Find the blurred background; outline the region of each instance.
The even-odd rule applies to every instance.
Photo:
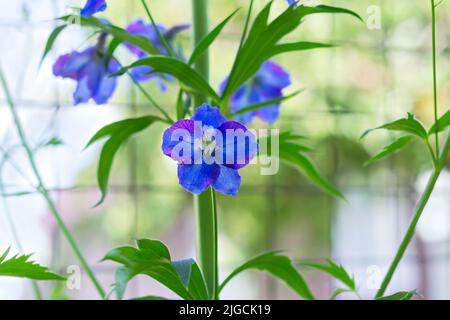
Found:
[[[373,297],[406,229],[414,207],[431,171],[427,153],[418,142],[388,160],[365,167],[363,162],[393,140],[393,135],[378,131],[361,142],[359,138],[365,130],[414,112],[427,126],[432,123],[433,114],[430,5],[428,0],[396,0],[323,0],[323,4],[348,7],[368,20],[366,25],[346,16],[317,15],[309,17],[288,39],[338,43],[338,48],[283,55],[275,59],[292,74],[293,83],[286,93],[305,88],[303,93],[282,105],[281,118],[276,126],[308,137],[307,143],[314,151],[311,156],[321,170],[346,196],[347,202],[332,198],[311,184],[296,170],[284,164],[276,176],[261,176],[257,165],[242,170],[243,184],[238,197],[219,196],[220,262],[222,280],[235,267],[248,258],[270,249],[283,249],[299,264],[331,257],[353,274],[364,298]],[[100,145],[82,152],[90,137],[104,125],[123,118],[150,113],[154,111],[128,79],[122,76],[112,101],[106,105],[85,104],[74,107],[71,101],[76,82],[54,78],[51,69],[58,55],[83,48],[95,41],[88,30],[73,25],[61,35],[51,53],[39,68],[46,40],[56,24],[53,18],[73,13],[71,8],[85,5],[82,0],[0,0],[0,62],[5,71],[29,139],[34,147],[40,170],[67,223],[105,287],[114,283],[115,264],[98,261],[113,247],[132,243],[137,238],[161,239],[168,245],[175,259],[195,257],[195,220],[191,196],[178,185],[175,164],[160,152],[161,134],[165,127],[157,125],[139,134],[120,151],[113,168],[108,199],[100,207],[92,208],[100,196],[95,180]],[[33,174],[18,140],[4,94],[0,91],[0,252],[12,245],[12,252],[34,253],[34,260],[64,274],[78,262],[57,227],[41,196],[33,192]],[[389,288],[389,292],[416,289],[429,299],[450,299],[450,174],[446,170],[439,181],[412,243]],[[229,72],[239,41],[248,4],[246,0],[210,0],[210,26],[216,25],[238,7],[242,8],[211,49],[211,79],[216,89]],[[248,272],[233,280],[223,293],[224,299],[293,299],[297,297],[289,289],[261,273]],[[439,99],[440,113],[446,112],[449,90],[449,41],[450,1],[445,1],[438,7]],[[156,20],[167,26],[191,22],[191,0],[156,0],[148,3]],[[109,9],[100,15],[123,27],[133,20],[146,17],[139,0],[108,0]],[[39,283],[47,298],[68,299],[95,299],[98,295],[84,274],[79,289],[70,289],[53,283]],[[299,266],[316,296],[326,300],[339,285],[324,274]],[[33,298],[30,281],[2,278],[0,284],[0,299]],[[144,276],[131,281],[126,297],[171,294]],[[154,81],[144,85],[167,110],[174,110],[177,92],[175,83],[162,95]],[[190,30],[177,38],[187,53],[191,52]],[[275,0],[273,13],[280,13],[286,6],[285,0]],[[117,53],[122,61],[132,61],[132,57],[124,48]],[[41,146],[54,138],[61,140],[63,145]],[[267,1],[256,1],[256,10],[260,10]],[[350,293],[341,299],[355,298]]]

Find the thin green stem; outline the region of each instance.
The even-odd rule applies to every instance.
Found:
[[[17,132],[27,155],[29,162],[38,184],[37,191],[43,196],[46,201],[48,206],[58,225],[58,226],[66,238],[84,270],[102,298],[105,298],[105,292],[91,269],[85,259],[71,233],[68,229],[46,188],[45,187],[40,172],[37,167],[32,150],[29,145],[19,117],[6,80],[4,76],[3,70],[0,65],[0,81],[4,91]]]
[[[436,11],[435,0],[431,0],[432,22],[432,52],[433,74],[433,83],[434,105],[434,115],[435,125],[438,126],[438,107],[437,84],[437,76],[436,41]],[[436,153],[440,152],[439,151],[439,133],[438,135],[439,130],[436,130],[435,135],[435,141]]]
[[[424,192],[421,197],[416,207],[414,215],[410,223],[406,233],[402,241],[383,281],[376,295],[376,299],[383,296],[391,280],[393,275],[397,268],[415,232],[415,229],[420,218],[430,198],[441,172],[445,165],[450,148],[450,132],[445,141],[445,143],[440,155],[437,168],[435,169],[428,182]]]
[[[161,33],[153,17],[145,0],[141,0],[141,1],[148,16],[152,24],[152,25],[156,32],[161,43],[167,51],[171,57],[175,56],[175,55],[172,49],[168,43],[165,38]]]
[[[219,288],[218,277],[218,235],[216,203],[214,190],[211,188],[199,195],[194,197],[197,225],[197,258],[206,282],[210,299],[219,299],[218,286]],[[208,32],[208,19],[207,0],[192,0],[193,16],[194,48]],[[207,51],[197,61],[194,67],[208,82],[209,76],[209,57]],[[198,107],[206,100],[202,95],[196,94],[194,97],[194,106]]]

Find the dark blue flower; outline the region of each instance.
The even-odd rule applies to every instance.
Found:
[[[167,49],[165,47],[161,42],[157,32],[152,24],[146,24],[141,20],[136,20],[127,26],[126,30],[131,34],[138,35],[148,38],[159,52],[164,55],[168,55]],[[153,70],[149,67],[145,66],[141,66],[132,69],[131,74],[137,81],[142,82],[152,79],[156,80],[162,91],[166,91],[164,80],[172,80],[172,77],[165,75],[164,78],[156,74],[148,74]],[[170,44],[177,33],[189,28],[189,25],[181,25],[168,29],[164,26],[157,23],[157,27],[160,33],[166,40]],[[149,55],[145,51],[129,43],[126,43],[126,47],[141,60]]]
[[[60,57],[53,66],[53,75],[74,80],[78,82],[77,88],[74,93],[74,104],[84,103],[88,102],[91,98],[98,104],[105,104],[114,93],[116,86],[116,78],[109,75],[120,70],[118,62],[113,59],[111,59],[107,67],[107,59],[104,53],[103,45],[105,40],[106,34],[102,34],[99,39],[99,43],[95,46],[87,49],[81,52],[75,51]]]
[[[93,15],[98,12],[105,11],[107,7],[106,0],[87,0],[87,2],[80,12],[81,16],[88,17],[89,17]]]
[[[205,104],[196,109],[194,116],[190,119],[181,120],[176,122],[164,132],[162,146],[163,153],[178,162],[178,176],[180,185],[191,193],[200,194],[210,187],[226,195],[236,195],[240,189],[241,179],[238,170],[248,165],[257,152],[258,148],[255,135],[248,130],[245,126],[235,121],[228,121],[221,114],[218,108]]]
[[[266,61],[255,76],[245,84],[240,87],[232,96],[230,100],[231,107],[234,112],[251,105],[265,102],[283,97],[282,90],[291,84],[290,76],[288,72],[283,69],[280,65],[270,61]],[[278,119],[280,103],[276,103],[262,108],[250,111],[237,115],[235,119],[245,124],[251,123],[255,117],[259,117],[263,121],[270,124],[274,123]],[[224,90],[227,80],[221,84],[221,90]]]

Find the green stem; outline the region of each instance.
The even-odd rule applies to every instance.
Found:
[[[434,0],[429,0],[431,1],[432,21],[432,49],[433,71],[433,83],[434,105],[434,118],[436,126],[438,126],[438,107],[437,84],[437,79],[436,44],[436,8]],[[439,152],[439,139],[438,134],[439,130],[436,130],[435,134],[435,138],[436,152]]]
[[[58,225],[58,226],[66,238],[84,270],[102,298],[105,298],[105,292],[87,263],[78,246],[72,235],[65,224],[60,214],[47,190],[44,185],[43,180],[35,162],[33,152],[29,145],[14,103],[10,93],[8,85],[4,76],[3,70],[0,65],[0,81],[4,91],[19,137],[27,155],[30,165],[38,183],[37,191],[43,196],[46,201],[48,206]]]
[[[383,281],[380,288],[376,294],[376,298],[379,298],[383,296],[391,280],[393,275],[397,268],[415,232],[415,229],[420,218],[430,198],[441,172],[445,165],[450,148],[450,134],[449,132],[442,151],[439,158],[439,162],[428,182],[424,192],[421,197],[416,207],[415,212],[405,235],[402,241]]]
[[[194,198],[197,221],[197,258],[206,282],[210,299],[214,300],[219,298],[218,289],[218,259],[217,218],[215,194],[213,189],[209,189]],[[207,0],[192,0],[193,16],[194,45],[195,47],[208,32],[208,25]],[[209,57],[207,51],[203,56],[198,59],[194,67],[208,82],[209,76]],[[198,94],[194,96],[194,106],[198,107],[205,101],[205,97]]]
[[[375,298],[379,298],[383,296],[400,262],[414,235],[417,224],[430,198],[439,177],[445,165],[450,148],[450,132],[445,141],[444,146],[440,153],[439,157],[435,162],[434,172],[431,176],[423,193],[416,207],[415,212],[404,237],[390,266],[387,273],[384,278],[379,290],[377,292]],[[435,11],[436,8],[434,0],[430,0],[432,8],[432,36],[433,58],[433,83],[434,107],[435,125],[437,126],[438,122],[437,107],[437,73],[436,50],[436,18]],[[436,130],[436,158],[438,157],[439,149],[438,130]],[[432,148],[431,147],[427,141],[428,148]],[[433,151],[430,150],[431,154],[434,155]]]
[[[141,1],[148,16],[151,22],[153,27],[155,30],[157,34],[159,39],[164,47],[166,49],[170,56],[175,56],[172,49],[168,43],[165,38],[161,33],[151,13],[145,0],[141,0]]]

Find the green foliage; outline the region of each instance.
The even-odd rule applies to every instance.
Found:
[[[303,265],[307,266],[326,273],[345,284],[348,289],[339,289],[334,293],[333,297],[335,297],[339,294],[347,291],[356,292],[357,290],[355,282],[354,277],[349,275],[348,273],[342,265],[338,265],[330,259],[324,259],[328,263],[326,264],[304,263]]]
[[[50,272],[47,267],[42,266],[30,260],[31,255],[16,255],[11,258],[7,260],[6,259],[9,253],[10,249],[7,249],[0,257],[0,276],[16,277],[21,278],[26,278],[34,280],[52,280],[61,281],[66,279],[63,276]]]
[[[293,264],[289,257],[282,255],[277,251],[262,254],[246,262],[232,272],[222,283],[219,288],[219,292],[225,287],[227,283],[239,274],[244,271],[252,269],[269,272],[273,276],[283,281],[293,290],[303,298],[309,300],[313,300],[314,297],[305,281]]]
[[[123,68],[116,74],[118,75],[123,74],[130,69],[141,66],[147,66],[153,69],[151,73],[157,73],[170,74],[179,80],[181,84],[185,86],[184,90],[189,91],[197,92],[211,98],[216,102],[220,99],[215,91],[200,74],[187,64],[177,59],[165,56],[153,56],[151,57],[142,59],[137,61],[129,66]]]
[[[415,290],[411,290],[413,291],[403,292],[398,292],[394,294],[387,296],[382,297],[380,298],[375,299],[377,300],[411,300],[414,296],[420,297],[422,295]]]
[[[414,140],[414,136],[404,136],[399,138],[389,145],[387,146],[380,152],[366,161],[364,165],[368,165],[392,155],[397,152],[399,151],[408,145]]]
[[[109,177],[115,155],[121,146],[133,135],[147,128],[155,122],[164,122],[164,120],[158,117],[152,116],[147,116],[143,117],[123,120],[105,126],[96,133],[87,144],[86,148],[103,138],[108,138],[108,139],[103,146],[100,156],[97,174],[98,185],[101,192],[101,198],[96,206],[100,205],[104,200],[107,194]]]
[[[296,135],[291,132],[283,132],[278,135],[279,143],[279,158],[299,170],[314,184],[323,190],[336,197],[343,199],[345,199],[341,192],[340,192],[329,182],[321,175],[309,157],[304,154],[311,149],[299,143],[298,140],[304,137]],[[267,145],[267,150],[260,150],[260,154],[264,154],[264,151],[268,156],[272,156],[272,149],[271,151],[272,140],[274,137],[269,136],[260,140],[260,144]]]
[[[427,139],[428,135],[423,125],[415,118],[413,114],[409,113],[408,114],[407,118],[400,119],[393,122],[388,123],[376,128],[367,130],[362,136],[361,138],[363,138],[373,131],[381,129],[386,129],[392,131],[397,131],[410,134],[422,139]]]
[[[188,300],[203,300],[208,299],[208,296],[205,282],[198,266],[192,259],[172,262],[168,249],[162,242],[154,240],[142,239],[144,240],[137,240],[137,248],[127,246],[114,249],[109,252],[103,260],[110,260],[118,263],[122,265],[116,271],[116,275],[115,290],[118,298],[122,299],[129,281],[138,275],[147,275],[162,284],[182,298]],[[139,299],[156,299],[153,295]]]
[[[229,21],[235,14],[235,13],[240,9],[236,10],[223,21],[218,25],[207,35],[200,41],[194,50],[188,62],[189,66],[195,63],[208,49],[218,36]]]
[[[63,25],[56,27],[51,33],[48,39],[45,47],[44,52],[41,58],[40,63],[41,65],[44,60],[53,47],[54,44],[56,40],[60,34],[67,26],[68,25]]]
[[[447,129],[450,124],[450,111],[447,111],[443,116],[438,119],[438,122],[433,125],[429,131],[428,135],[429,134],[430,135],[441,132]]]
[[[274,55],[286,52],[312,49],[329,45],[306,43],[287,44],[279,45],[278,42],[288,34],[297,28],[301,23],[304,17],[311,14],[320,13],[343,13],[350,14],[362,20],[356,13],[345,9],[335,7],[325,6],[309,7],[301,5],[297,8],[291,6],[279,16],[271,22],[268,22],[272,1],[264,7],[264,8],[256,17],[247,37],[238,53],[231,73],[222,97],[222,103],[226,105],[230,97],[238,88],[255,74],[266,60]]]

